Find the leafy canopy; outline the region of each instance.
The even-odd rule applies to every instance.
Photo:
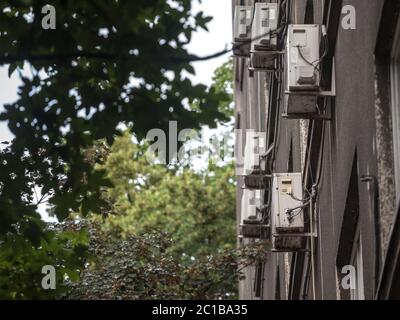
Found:
[[[11,145],[0,154],[0,236],[14,231],[13,224],[23,223],[38,231],[31,234],[28,239],[39,241],[41,228],[36,211],[37,205],[46,200],[54,207],[53,213],[62,221],[72,212],[78,212],[83,207],[83,212],[98,211],[102,204],[99,200],[102,187],[108,185],[103,172],[94,170],[92,165],[84,160],[83,150],[91,146],[95,140],[104,139],[110,144],[118,132],[116,128],[120,123],[133,124],[136,136],[140,139],[144,137],[147,131],[154,128],[167,129],[169,120],[178,120],[178,128],[198,128],[204,124],[214,127],[217,120],[227,120],[226,116],[218,110],[219,101],[225,94],[203,85],[193,85],[185,74],[194,72],[190,62],[199,58],[187,52],[186,46],[196,28],[205,28],[210,19],[202,13],[191,14],[191,0],[125,0],[73,1],[57,0],[50,2],[56,9],[56,30],[44,30],[41,26],[41,8],[48,2],[39,0],[6,0],[0,2],[0,65],[9,65],[10,73],[18,71],[22,80],[18,100],[5,106],[5,110],[0,113],[0,121],[8,121],[8,125],[15,138]],[[36,200],[33,186],[40,187],[43,198]],[[30,67],[31,74],[26,74],[19,69],[24,63]],[[198,104],[194,110],[190,107],[195,100]]]
[[[18,72],[23,84],[18,89],[19,99],[0,110],[0,121],[6,121],[15,139],[0,151],[0,296],[11,298],[37,297],[41,295],[37,274],[40,266],[55,259],[50,255],[57,255],[57,263],[64,268],[71,279],[81,267],[83,250],[72,251],[65,245],[75,241],[75,233],[66,233],[62,240],[44,225],[37,211],[39,204],[48,203],[59,220],[64,220],[73,212],[100,212],[106,205],[102,196],[104,187],[111,187],[104,170],[95,170],[92,163],[86,159],[85,151],[101,138],[110,144],[119,133],[116,129],[120,123],[132,124],[137,137],[141,139],[153,128],[167,129],[169,120],[177,120],[179,128],[198,128],[202,125],[215,126],[216,121],[224,121],[228,118],[219,109],[219,102],[227,95],[202,85],[193,85],[185,74],[194,72],[190,62],[200,59],[187,52],[186,45],[197,28],[205,28],[210,19],[202,13],[192,14],[190,0],[118,0],[75,1],[55,0],[50,2],[56,9],[56,30],[44,30],[41,26],[41,8],[49,2],[42,0],[5,0],[0,2],[0,65],[9,67],[9,73]],[[191,107],[196,100],[196,108]]]
[[[125,235],[138,233],[149,228],[161,230],[171,235],[174,243],[170,248],[174,253],[197,257],[203,254],[210,254],[224,247],[230,248],[235,247],[235,196],[236,192],[233,162],[220,167],[210,162],[206,170],[196,171],[190,168],[167,169],[164,165],[149,165],[145,156],[145,147],[133,143],[131,135],[127,133],[115,141],[104,164],[98,166],[99,171],[104,169],[113,186],[105,191],[104,196],[106,203],[111,204],[110,208],[105,218],[101,218],[102,223],[107,230],[117,232]]]
[[[238,279],[243,277],[243,271],[245,267],[265,260],[265,252],[268,248],[268,244],[263,242],[256,242],[238,249],[221,249],[213,255],[200,257],[190,264],[182,263],[177,257],[170,254],[170,248],[173,242],[168,235],[162,232],[149,230],[122,238],[118,237],[115,233],[104,232],[98,224],[89,224],[90,242],[90,252],[97,258],[82,273],[79,282],[70,284],[70,292],[66,297],[70,299],[188,299],[196,300],[213,299],[237,299],[237,287]]]

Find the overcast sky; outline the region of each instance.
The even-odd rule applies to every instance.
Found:
[[[204,56],[223,50],[226,46],[230,47],[232,40],[232,35],[231,0],[203,0],[201,4],[195,5],[194,10],[197,11],[204,11],[208,16],[212,16],[213,18],[209,25],[209,33],[204,31],[196,33],[189,47],[189,51],[200,56]],[[214,70],[229,58],[229,53],[228,55],[208,61],[196,63],[194,64],[196,71],[196,81],[209,84]]]
[[[204,11],[206,15],[214,17],[209,24],[209,32],[204,31],[200,31],[193,35],[192,41],[188,47],[190,52],[199,56],[205,56],[223,50],[225,47],[230,45],[232,35],[231,16],[231,0],[202,0],[201,4],[194,0],[193,12]],[[21,83],[15,71],[11,79],[8,76],[8,67],[0,67],[0,113],[3,109],[3,105],[17,100],[17,87]],[[195,63],[196,76],[192,78],[192,82],[210,85],[213,72],[216,68],[226,61],[229,55],[208,61]],[[10,140],[12,136],[4,122],[0,122],[0,142]]]

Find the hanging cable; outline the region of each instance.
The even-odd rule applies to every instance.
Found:
[[[323,51],[321,55],[317,60],[313,61],[309,61],[304,55],[304,54],[301,49],[302,47],[298,44],[296,47],[300,56],[306,63],[314,68],[314,75],[316,78],[317,74],[321,76],[321,80],[323,80],[323,75],[320,69],[320,66],[326,57],[329,52],[329,42],[326,31],[326,29],[323,25],[322,30],[322,40],[323,38],[322,45]]]
[[[308,150],[307,161],[307,170],[310,176],[311,181],[311,185],[314,185],[314,181],[312,172],[311,159],[311,148],[313,143],[314,129],[314,120],[310,120],[310,124],[311,128],[310,138]]]
[[[281,10],[284,12],[283,19],[281,19],[279,27],[266,33],[260,35],[254,38],[244,41],[240,44],[236,44],[230,49],[225,50],[219,54],[225,54],[235,49],[239,49],[246,46],[250,43],[261,39],[268,35],[273,36],[280,37],[281,39],[285,39],[288,27],[288,12],[287,8],[290,7],[287,0],[283,0],[281,4],[281,9],[286,6],[286,10]],[[254,23],[256,7],[256,3],[259,1],[254,1],[252,8],[252,14],[251,21],[249,25],[250,33]],[[283,46],[278,46],[281,48]]]
[[[315,275],[315,270],[314,251],[314,230],[313,211],[313,201],[311,200],[309,204],[310,206],[310,231],[311,237],[309,238],[310,240],[310,244],[311,264],[311,268],[312,286],[313,300],[316,300],[316,294]]]
[[[324,121],[323,123],[322,134],[322,138],[320,155],[318,173],[317,179],[315,183],[317,189],[320,185],[322,174],[323,160],[325,141],[325,133],[326,125]]]
[[[288,194],[293,200],[298,201],[304,203],[309,201],[310,199],[310,197],[306,199],[300,199],[296,197],[291,193]]]
[[[257,0],[254,0],[253,3],[252,11],[252,15],[251,22],[249,27],[251,31],[254,21],[255,15],[255,11]]]

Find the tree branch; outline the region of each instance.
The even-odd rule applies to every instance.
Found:
[[[194,55],[190,55],[187,57],[186,58],[178,57],[173,58],[173,61],[179,63],[181,63],[188,62],[186,63],[193,62],[205,61],[217,58],[226,54],[232,51],[232,49],[225,49],[223,50],[213,54],[201,57]]]
[[[107,53],[97,52],[76,52],[74,53],[69,53],[34,55],[25,54],[17,55],[0,56],[0,65],[12,63],[26,60],[29,61],[55,61],[70,60],[79,58],[98,59],[114,60],[118,58],[129,58],[122,55],[115,55]],[[186,57],[172,57],[172,61],[175,63],[186,63],[204,61],[214,59],[229,53],[233,49],[224,49],[224,50],[213,54],[201,57],[194,55],[189,55]]]
[[[82,52],[75,52],[77,53],[55,54],[31,55],[18,55],[0,56],[0,65],[5,64],[17,62],[25,60],[30,61],[53,61],[70,60],[80,58],[97,59],[101,59],[112,60],[117,58],[117,56],[110,54],[106,53]]]

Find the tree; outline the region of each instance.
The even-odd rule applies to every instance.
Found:
[[[196,171],[188,167],[182,168],[169,169],[162,165],[150,164],[145,156],[145,147],[133,143],[131,135],[127,132],[124,136],[116,139],[104,164],[97,167],[105,171],[113,186],[105,191],[104,196],[106,200],[111,206],[106,217],[101,219],[103,225],[108,231],[116,230],[124,235],[135,234],[149,228],[162,230],[171,235],[174,242],[170,249],[179,254],[185,254],[189,257],[204,254],[210,254],[223,247],[231,248],[235,246],[236,219],[235,214],[235,195],[236,191],[233,162],[221,167],[211,163],[206,170]]]
[[[219,95],[218,108],[219,112],[225,115],[227,119],[232,118],[234,113],[233,102],[233,95],[234,91],[233,84],[233,59],[229,59],[214,71],[213,79],[213,83],[211,87],[212,91]],[[192,106],[195,110],[200,109],[200,100],[195,99]]]
[[[105,139],[110,144],[118,132],[115,128],[121,123],[133,123],[135,133],[139,139],[143,138],[148,130],[155,128],[167,129],[169,120],[177,120],[179,127],[199,128],[203,123],[215,127],[215,121],[227,119],[218,109],[218,102],[221,96],[212,88],[208,91],[204,85],[194,85],[183,75],[183,71],[194,72],[190,62],[201,58],[188,53],[184,46],[190,41],[192,32],[198,28],[205,28],[210,19],[201,13],[191,17],[191,0],[85,1],[52,1],[57,16],[55,29],[43,29],[41,25],[41,9],[47,2],[39,0],[7,0],[0,3],[0,65],[9,65],[10,74],[27,62],[31,70],[31,76],[18,71],[23,83],[19,90],[19,99],[14,103],[5,106],[5,111],[0,114],[0,121],[8,121],[8,125],[15,138],[6,153],[2,152],[0,157],[2,187],[0,197],[0,214],[1,236],[14,231],[13,225],[30,216],[27,223],[37,230],[42,230],[36,219],[37,202],[31,201],[34,197],[34,185],[40,187],[48,202],[54,207],[54,212],[61,221],[84,206],[90,211],[99,211],[101,188],[108,184],[103,175],[84,160],[82,150],[91,146],[94,140]],[[200,102],[195,111],[187,107],[195,100]],[[21,160],[29,155],[29,162]]]
[[[47,201],[52,207],[52,211],[61,222],[73,212],[87,213],[100,211],[105,204],[101,197],[103,188],[110,185],[102,170],[95,170],[92,163],[86,160],[84,151],[92,146],[94,141],[105,139],[110,144],[119,133],[116,129],[120,123],[132,124],[138,139],[142,139],[148,130],[155,128],[166,129],[170,120],[177,120],[179,128],[198,128],[204,124],[215,126],[216,120],[226,120],[226,116],[218,110],[218,104],[223,95],[202,85],[193,85],[182,71],[194,72],[190,62],[201,59],[187,52],[185,46],[197,28],[205,28],[210,19],[202,13],[191,16],[191,0],[124,0],[74,1],[56,0],[51,3],[56,9],[56,29],[43,29],[41,8],[48,2],[40,0],[6,0],[0,2],[0,65],[8,65],[10,74],[17,71],[22,81],[18,100],[6,106],[0,114],[0,121],[6,121],[15,138],[0,154],[0,250],[5,252],[18,239],[30,241],[17,252],[22,256],[43,252],[43,241],[48,242],[52,237],[43,224],[37,210],[40,204]],[[26,258],[19,272],[29,272],[38,266]],[[51,241],[51,252],[62,252],[63,242]],[[5,278],[10,266],[2,265],[1,276]],[[24,292],[22,297],[35,296],[36,290]],[[23,292],[23,282],[13,290]],[[24,65],[31,69],[28,74],[21,71]],[[195,100],[198,104],[195,109],[189,108]]]
[[[254,242],[244,247],[236,249],[235,193],[234,168],[232,163],[220,167],[210,162],[206,170],[195,170],[190,167],[167,168],[163,165],[149,163],[146,155],[147,145],[134,143],[130,132],[126,131],[124,135],[116,139],[110,148],[102,141],[87,152],[87,158],[98,163],[96,169],[105,171],[113,186],[104,190],[103,197],[108,205],[102,209],[102,215],[93,216],[88,225],[90,240],[89,250],[93,258],[81,273],[80,282],[70,284],[69,299],[237,299],[237,285],[239,278],[243,277],[242,270],[246,267],[265,260],[265,253],[269,246],[267,242]]]
[[[170,246],[174,243],[166,233],[155,230],[150,230],[122,238],[113,233],[106,232],[97,224],[89,224],[90,244],[90,251],[95,260],[85,268],[81,275],[80,281],[76,283],[69,283],[70,291],[66,298],[71,299],[189,299],[197,300],[212,299],[237,299],[237,287],[238,279],[243,276],[242,271],[246,266],[265,260],[265,253],[269,246],[266,242],[256,242],[238,249],[221,249],[213,255],[203,256],[190,264],[182,263],[180,259],[170,254]]]
[[[213,85],[216,93],[221,94],[221,97],[219,103],[219,110],[223,113],[228,117],[233,117],[234,109],[232,105],[233,101],[234,86],[233,75],[233,59],[230,59],[224,63],[214,71],[213,81]]]
[[[41,222],[44,233],[39,244],[33,244],[26,236],[26,224],[17,225],[14,233],[9,233],[0,240],[0,299],[53,299],[67,293],[70,289],[65,286],[66,278],[70,281],[77,281],[88,257],[88,251],[89,239],[86,231],[80,223],[71,222],[54,225],[45,225]],[[47,265],[52,266],[56,269],[56,286],[54,290],[43,290],[41,282],[45,275],[41,273],[42,268]],[[34,232],[33,229],[28,232]]]
[[[103,209],[100,216],[94,216],[89,225],[90,243],[89,250],[94,258],[83,271],[79,283],[71,283],[71,292],[68,298],[79,299],[232,299],[237,297],[237,284],[244,267],[265,260],[265,251],[268,247],[267,243],[253,243],[248,246],[236,249],[235,193],[236,192],[233,161],[219,166],[210,161],[206,170],[197,170],[190,166],[167,167],[159,164],[149,163],[146,153],[148,146],[144,144],[134,143],[130,132],[126,131],[124,135],[116,139],[110,149],[105,142],[100,141],[86,153],[86,159],[97,164],[97,170],[104,170],[113,186],[104,190],[103,198],[107,204]],[[213,87],[217,91],[227,93],[227,100],[220,100],[220,107],[229,117],[232,111],[231,101],[232,63],[228,61],[215,71]]]

